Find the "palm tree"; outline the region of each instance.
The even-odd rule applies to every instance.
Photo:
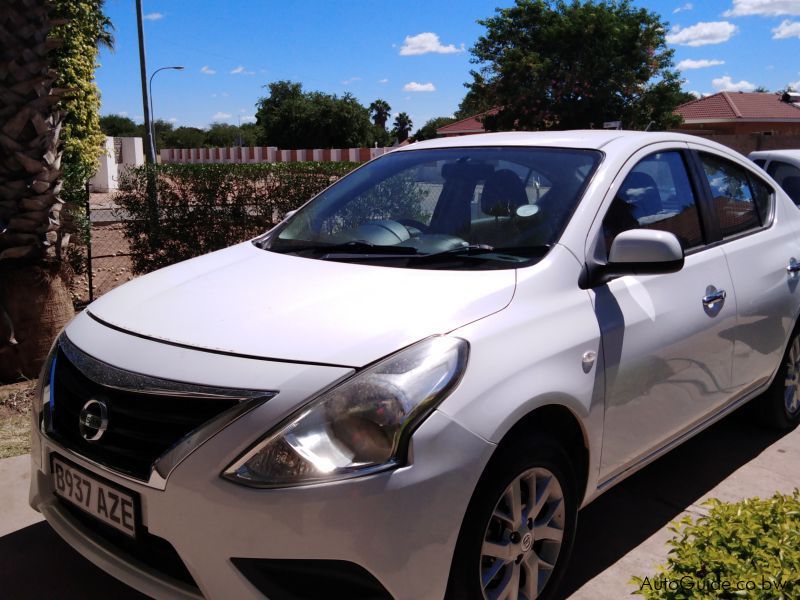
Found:
[[[399,142],[402,142],[406,140],[413,125],[411,118],[405,112],[401,112],[396,116],[393,124],[394,126],[394,132]]]
[[[390,105],[384,100],[378,99],[370,104],[369,109],[375,125],[385,130],[386,123],[388,119],[391,109]]]
[[[50,53],[58,43],[48,36],[53,25],[49,18],[50,2],[46,0],[0,0],[0,107],[0,259],[0,380],[36,376],[39,367],[57,333],[74,314],[70,295],[62,276],[61,250],[64,240],[59,219],[61,204],[61,154],[59,138],[65,114],[57,106],[63,92],[53,87],[57,74],[52,70]]]

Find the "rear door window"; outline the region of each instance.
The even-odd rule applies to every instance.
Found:
[[[756,200],[751,187],[747,171],[734,163],[718,156],[705,153],[700,153],[703,171],[710,187],[713,206],[718,219],[723,239],[760,228],[762,224],[762,217],[759,213]]]
[[[800,205],[800,169],[794,165],[781,161],[772,161],[768,167],[767,171],[786,192],[796,205]]]

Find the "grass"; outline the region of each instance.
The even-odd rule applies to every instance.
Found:
[[[0,386],[0,459],[7,458],[27,453],[30,449],[30,418],[31,402],[33,398],[36,381],[28,381]]]

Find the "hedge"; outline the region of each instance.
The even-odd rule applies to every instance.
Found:
[[[305,162],[301,163],[227,164],[173,164],[137,167],[127,170],[120,178],[119,192],[115,199],[120,208],[120,216],[132,255],[132,266],[135,273],[144,273],[235,244],[264,232],[279,222],[287,212],[296,208],[356,167],[356,163],[325,162]],[[154,176],[157,193],[157,202],[154,208],[149,201],[148,179]]]
[[[718,598],[800,599],[800,492],[796,488],[791,495],[776,494],[770,499],[751,498],[734,503],[725,503],[715,499],[707,500],[708,514],[697,518],[695,522],[688,516],[669,527],[675,535],[668,543],[671,547],[666,565],[661,566],[657,574],[643,578],[634,576],[631,582],[637,586],[635,593],[650,599],[668,599],[672,600]]]

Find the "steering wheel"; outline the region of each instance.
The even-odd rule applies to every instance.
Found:
[[[430,233],[430,226],[423,223],[417,220],[409,218],[396,218],[395,221],[401,224],[407,228],[411,227],[417,230],[421,233]],[[411,230],[412,237],[415,237]]]

